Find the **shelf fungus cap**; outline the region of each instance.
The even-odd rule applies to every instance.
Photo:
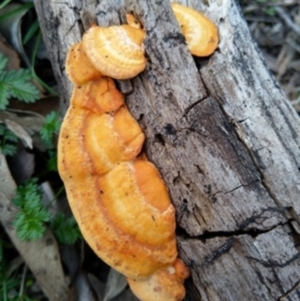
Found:
[[[87,82],[87,81],[91,81],[96,80],[102,77],[101,73],[95,68],[87,57],[83,49],[81,41],[80,43],[74,44],[69,50],[67,54],[65,68],[66,68],[66,72],[69,78],[73,84],[77,85],[81,85]]]
[[[195,10],[190,8],[176,3],[172,3],[171,5],[176,18],[181,28],[182,33],[185,37],[188,47],[190,51],[193,55],[202,57],[211,55],[216,49],[219,41],[217,28],[214,23],[202,14]]]
[[[127,79],[135,76],[144,70],[146,64],[146,60],[144,56],[143,40],[145,36],[144,30],[128,25],[120,25],[122,26],[100,27],[92,27],[87,31],[83,37],[83,47],[85,52],[95,68],[105,75],[117,79]]]
[[[174,264],[165,267],[158,270],[154,273],[148,277],[143,279],[133,279],[127,278],[128,283],[131,289],[138,298],[142,301],[180,301],[184,298],[185,294],[185,289],[183,283],[185,279],[189,277],[189,271],[181,259],[177,258]]]

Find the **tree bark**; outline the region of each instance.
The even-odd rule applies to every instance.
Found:
[[[74,43],[80,41],[84,31],[96,20],[101,25],[124,24],[126,12],[134,12],[146,30],[145,46],[147,57],[147,66],[145,71],[131,81],[118,82],[120,89],[126,96],[127,105],[144,130],[147,138],[145,149],[147,156],[159,169],[169,189],[171,197],[177,211],[179,253],[191,270],[191,276],[186,283],[187,291],[186,300],[250,300],[300,300],[300,254],[299,250],[300,234],[299,214],[300,210],[300,123],[299,118],[266,67],[234,0],[207,0],[204,5],[195,0],[177,1],[204,12],[219,28],[220,43],[217,51],[210,58],[193,58],[189,53],[167,0],[126,0],[122,1],[96,0],[49,1],[35,0],[44,38],[59,85],[63,112],[67,106],[72,87],[65,74],[64,63],[67,50]]]

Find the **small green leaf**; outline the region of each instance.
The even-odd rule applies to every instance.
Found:
[[[8,100],[9,98],[9,91],[8,86],[7,86],[3,83],[0,82],[0,110],[5,110],[5,109],[7,106],[9,102]]]
[[[1,149],[3,155],[6,156],[11,156],[15,155],[17,151],[17,147],[14,145],[6,143],[6,144],[3,145]]]
[[[26,194],[35,193],[40,190],[39,189],[37,183],[37,178],[32,178],[23,185],[18,186],[17,191],[16,197],[13,199],[13,203],[17,206],[22,208],[23,207],[25,206],[26,202]]]
[[[36,240],[42,237],[45,231],[45,222],[48,222],[50,219],[50,213],[47,208],[44,207],[42,203],[41,193],[38,187],[36,179],[33,179],[26,184],[18,187],[17,191],[17,195],[13,200],[16,205],[20,207],[20,211],[16,215],[14,223],[18,237],[23,240]]]
[[[25,195],[24,196],[24,201],[25,201],[23,206],[25,210],[29,210],[27,211],[34,210],[42,206],[41,197],[40,193],[37,189],[36,191],[26,191]]]
[[[16,144],[18,140],[18,139],[15,134],[4,125],[2,124],[0,124],[0,144],[2,152],[5,156],[12,156],[16,153],[17,149]]]
[[[16,215],[14,223],[18,237],[22,240],[36,240],[41,239],[45,231],[45,227],[42,221],[33,217],[26,212],[25,211],[21,211],[16,214]]]
[[[36,101],[39,97],[39,93],[40,94],[38,90],[35,86],[28,82],[29,83],[19,82],[15,82],[13,87],[10,88],[10,92],[11,96],[16,98],[27,103],[32,103]]]
[[[274,7],[270,7],[266,9],[266,14],[268,14],[270,16],[275,16],[276,12]]]
[[[37,207],[27,211],[25,207],[24,211],[28,212],[28,215],[30,215],[30,217],[36,220],[38,220],[42,222],[48,222],[50,219],[50,213],[47,208],[43,207]]]
[[[61,125],[61,121],[60,116],[57,112],[53,111],[47,115],[45,119],[45,121],[41,129],[40,133],[41,137],[45,143],[49,146],[54,146],[53,143],[53,136],[58,133]]]
[[[0,109],[4,111],[9,102],[9,97],[14,97],[20,100],[28,103],[36,101],[39,97],[40,93],[36,86],[31,82],[32,78],[31,70],[26,69],[20,69],[16,70],[4,71],[5,70],[0,71]],[[7,60],[6,62],[3,56],[0,59],[0,67],[6,66]]]
[[[1,52],[0,54],[0,72],[4,70],[6,67],[8,62],[8,58],[6,58]]]
[[[2,81],[7,85],[9,90],[10,96],[26,102],[33,102],[37,100],[39,96],[39,91],[35,85],[34,85],[30,82],[31,78],[31,74],[30,70],[20,69],[18,70],[11,70],[5,73],[2,77]]]
[[[48,172],[49,171],[58,172],[57,159],[57,151],[55,150],[56,151],[52,150],[49,150],[48,153],[49,154],[49,158],[46,164]]]
[[[58,213],[55,217],[52,222],[51,227],[56,237],[60,243],[65,244],[71,244],[75,243],[78,239],[82,237],[77,224],[74,218],[75,217],[66,218],[63,213]]]
[[[2,73],[1,80],[8,83],[13,82],[24,82],[28,81],[32,79],[30,70],[28,69],[19,69],[17,70],[10,70]]]
[[[18,141],[18,137],[9,129],[5,126],[4,138],[6,142],[7,141],[17,143]]]

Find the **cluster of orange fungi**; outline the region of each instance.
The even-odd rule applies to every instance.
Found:
[[[132,78],[144,70],[146,63],[143,44],[145,33],[128,15],[128,25],[106,27],[92,27],[84,34],[82,42],[72,46],[68,53],[66,63],[66,71],[74,86],[69,108],[64,119],[60,133],[58,149],[58,160],[59,172],[65,186],[70,206],[85,239],[97,255],[116,270],[125,275],[132,290],[139,299],[145,301],[178,301],[183,299],[185,294],[184,281],[189,275],[189,271],[177,254],[175,231],[175,211],[170,201],[167,188],[154,165],[147,160],[146,156],[140,153],[145,137],[139,125],[129,112],[124,101],[124,97],[116,88],[113,79],[123,79]],[[188,46],[192,54],[205,56],[209,55],[216,49],[218,42],[217,30],[213,23],[201,14],[189,8],[173,3],[172,8],[186,38]]]

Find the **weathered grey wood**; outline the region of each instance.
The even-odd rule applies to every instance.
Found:
[[[184,253],[183,258],[192,266],[193,280],[198,283],[197,289],[200,296],[199,300],[276,300],[285,293],[287,287],[293,288],[295,283],[299,283],[299,268],[300,256],[299,252],[295,247],[293,239],[289,235],[289,228],[280,226],[266,233],[259,234],[252,237],[248,234],[238,235],[231,237],[219,237],[208,239],[204,242],[195,239],[179,240]],[[287,300],[299,300],[299,290],[297,295]],[[189,294],[189,300],[195,300],[194,296]],[[195,270],[200,270],[202,273],[196,273]],[[202,250],[199,252],[194,252],[197,250]]]
[[[91,24],[96,21],[95,13],[96,1],[90,0],[58,1],[35,1],[35,6],[43,33],[43,38],[46,44],[54,72],[55,76],[56,76],[61,96],[61,105],[62,111],[66,110],[73,86],[67,78],[65,72],[64,62],[68,48],[73,44],[80,41],[83,33],[88,27]]]
[[[220,38],[219,49],[208,59],[194,59],[189,53],[170,8],[168,0],[148,0],[100,1],[89,6],[80,1],[59,2],[35,0],[49,54],[59,82],[63,101],[67,102],[72,89],[65,76],[63,62],[68,47],[79,40],[83,31],[96,14],[98,23],[103,25],[124,23],[124,13],[132,10],[144,26],[146,33],[145,46],[148,59],[146,70],[131,82],[134,91],[125,98],[129,108],[146,133],[147,139],[145,150],[148,156],[158,167],[170,190],[172,200],[177,210],[178,234],[180,253],[190,267],[192,276],[187,282],[187,300],[299,300],[300,263],[299,242],[300,184],[300,123],[299,118],[266,68],[234,0],[208,0],[206,6],[195,0],[180,1],[202,10],[218,25]]]

